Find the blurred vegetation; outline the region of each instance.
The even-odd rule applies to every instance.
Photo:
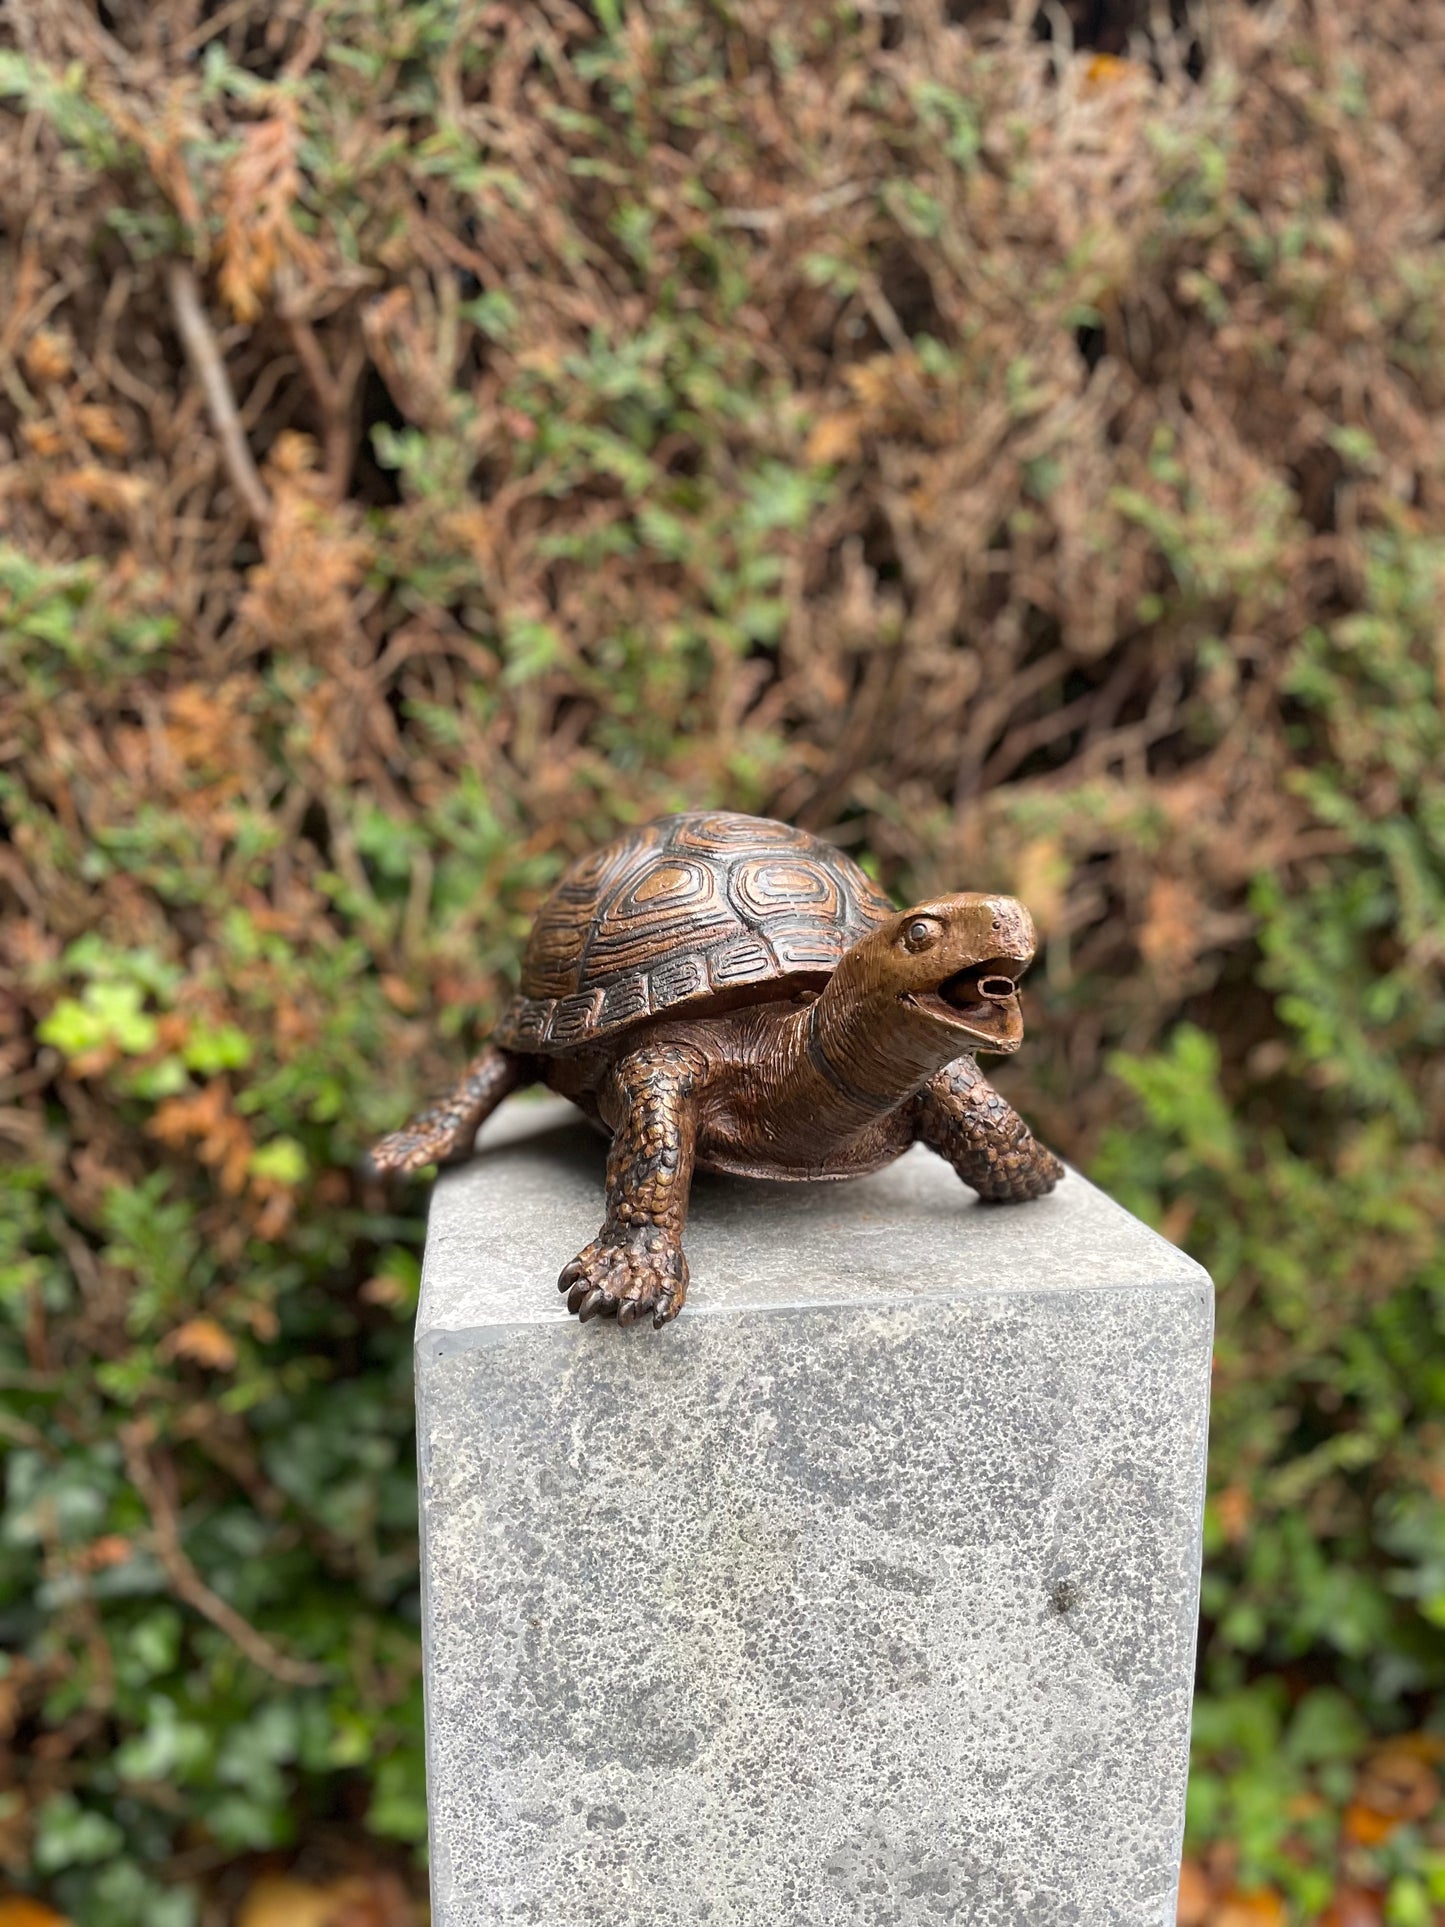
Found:
[[[686,803],[782,814],[854,847],[898,893],[1003,885],[1026,897],[1044,933],[1026,1052],[1004,1082],[1046,1136],[1209,1265],[1219,1284],[1219,1337],[1197,1748],[1181,1919],[1192,1927],[1445,1921],[1445,1844],[1435,1767],[1445,1743],[1445,985],[1445,241],[1445,3],[1222,5],[1190,31],[1099,28],[1107,9],[857,4],[788,0],[228,0],[55,0],[0,16],[0,814],[0,1431],[8,1451],[0,1550],[0,1869],[89,1927],[221,1922],[251,1878],[395,1881],[424,1835],[409,1354],[424,1200],[362,1179],[360,1149],[449,1073],[505,996],[531,913],[564,861],[625,824]]]

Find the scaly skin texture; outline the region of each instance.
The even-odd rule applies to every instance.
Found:
[[[687,1294],[688,1268],[681,1244],[693,1169],[697,1124],[696,1092],[708,1069],[706,1054],[683,1044],[661,1043],[643,1047],[616,1063],[601,1096],[600,1112],[615,1130],[607,1167],[607,1214],[599,1236],[562,1270],[558,1284],[568,1295],[568,1308],[584,1322],[595,1315],[614,1316],[625,1326],[649,1314],[657,1327],[677,1316]]]
[[[964,1056],[937,1075],[915,1099],[917,1137],[951,1164],[962,1180],[988,1202],[1022,1202],[1051,1192],[1065,1172],[1061,1161],[1036,1140],[1024,1121],[988,1083],[972,1059]]]
[[[428,1165],[461,1161],[470,1154],[476,1131],[502,1100],[521,1085],[535,1080],[535,1071],[524,1059],[489,1045],[471,1062],[452,1090],[402,1128],[380,1141],[371,1152],[371,1165],[377,1173],[414,1172]]]

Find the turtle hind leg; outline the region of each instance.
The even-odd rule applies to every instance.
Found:
[[[917,1098],[917,1137],[949,1162],[963,1181],[988,1202],[1023,1202],[1052,1191],[1065,1172],[1061,1161],[1035,1138],[1026,1123],[984,1077],[971,1057],[963,1057],[946,1067],[926,1085]]]
[[[490,1044],[469,1065],[454,1087],[443,1097],[410,1120],[405,1126],[383,1138],[370,1152],[370,1165],[376,1173],[414,1172],[426,1166],[460,1161],[470,1154],[476,1131],[502,1100],[520,1086],[535,1080],[525,1060]]]
[[[622,1115],[614,1133],[606,1171],[607,1214],[600,1232],[563,1270],[557,1285],[567,1296],[568,1309],[585,1322],[595,1316],[612,1317],[625,1326],[648,1316],[658,1328],[678,1315],[686,1295],[689,1269],[681,1246],[697,1138],[697,1092],[706,1068],[697,1052],[673,1044],[642,1047],[615,1065],[612,1076]]]

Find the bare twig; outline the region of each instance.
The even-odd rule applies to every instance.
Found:
[[[824,190],[802,201],[786,202],[775,207],[723,209],[718,212],[719,225],[760,232],[772,232],[791,220],[832,211],[857,201],[871,191],[872,183],[848,182],[828,190]]]
[[[871,275],[867,275],[860,285],[860,294],[876,327],[895,354],[906,355],[912,349],[912,342],[878,281]]]
[[[310,321],[294,313],[286,315],[287,330],[322,414],[326,482],[329,500],[337,503],[344,498],[355,448],[350,416],[356,385],[364,366],[364,350],[360,343],[355,344],[340,375],[333,374]]]
[[[186,263],[172,262],[167,274],[168,290],[177,325],[193,369],[200,381],[232,481],[257,524],[263,526],[271,519],[272,505],[245,438],[225,367],[209,322],[202,307],[193,272]]]
[[[128,1476],[151,1513],[150,1545],[176,1594],[228,1637],[248,1659],[278,1681],[288,1685],[307,1686],[322,1684],[328,1676],[325,1668],[312,1662],[298,1660],[281,1651],[203,1581],[181,1545],[178,1519],[148,1456],[149,1429],[142,1421],[122,1427],[120,1435]]]

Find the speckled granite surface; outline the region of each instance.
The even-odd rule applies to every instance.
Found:
[[[947,1167],[921,1148],[877,1177],[814,1187],[700,1179],[687,1241],[694,1282],[685,1313],[661,1333],[569,1320],[552,1281],[601,1219],[602,1144],[563,1107],[511,1102],[487,1130],[484,1156],[440,1180],[432,1205],[417,1341],[435,1927],[938,1927],[1164,1927],[1173,1921],[1198,1585],[1212,1295],[1205,1273],[1075,1176],[1035,1205],[979,1208]]]

